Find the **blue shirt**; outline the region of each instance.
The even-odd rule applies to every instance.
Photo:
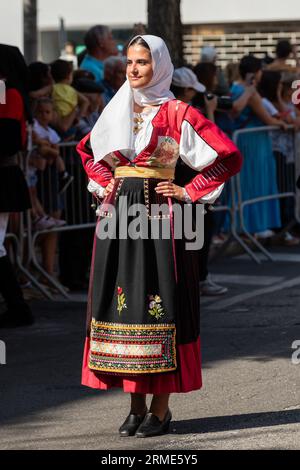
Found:
[[[82,69],[86,70],[90,72],[95,76],[95,80],[97,84],[101,85],[101,82],[104,78],[104,67],[103,62],[93,57],[88,54],[86,54],[80,66],[80,69]]]
[[[116,94],[116,90],[114,90],[106,80],[103,80],[101,84],[103,86],[104,90],[103,94],[102,95],[104,101],[104,105],[105,107],[114,96]]]
[[[247,105],[241,112],[238,117],[234,118],[235,129],[239,129],[251,127],[258,127],[263,125],[263,123],[256,115],[253,111],[251,107]],[[232,86],[230,91],[233,101],[235,101],[244,93],[245,89],[244,85],[235,82]]]

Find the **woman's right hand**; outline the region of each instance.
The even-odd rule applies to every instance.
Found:
[[[215,96],[211,99],[207,99],[207,98],[204,94],[204,98],[206,110],[209,115],[209,113],[214,114],[217,108],[217,105],[218,101],[217,96]]]
[[[114,186],[115,180],[116,179],[112,178],[109,183],[105,188],[103,195],[105,197],[112,192]]]
[[[279,126],[283,131],[287,131],[289,128],[289,124],[284,121],[280,119],[277,120],[277,125],[279,125]]]

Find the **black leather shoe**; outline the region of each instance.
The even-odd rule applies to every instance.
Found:
[[[170,423],[172,418],[171,410],[168,410],[165,417],[163,421],[160,421],[158,417],[152,413],[147,413],[142,423],[136,432],[136,437],[141,438],[156,436],[167,433],[169,428]]]
[[[126,437],[133,436],[143,421],[146,415],[147,415],[147,410],[146,413],[142,415],[139,415],[130,413],[127,417],[124,422],[119,429],[119,433],[121,437]]]

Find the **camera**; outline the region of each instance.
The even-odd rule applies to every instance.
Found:
[[[225,96],[217,96],[217,110],[225,111],[226,110],[231,110],[233,106],[233,101],[231,97],[229,96],[223,95]],[[215,95],[211,93],[205,93],[206,98],[209,100],[213,99],[216,95]]]

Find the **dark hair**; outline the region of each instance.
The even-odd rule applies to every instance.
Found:
[[[214,83],[214,79],[216,75],[217,71],[217,68],[215,64],[208,62],[201,62],[196,65],[193,70],[196,75],[198,80],[206,87],[207,91],[213,91]]]
[[[72,62],[67,61],[60,59],[58,59],[51,64],[51,73],[55,82],[59,82],[66,79],[70,74],[73,70],[73,67]]]
[[[136,38],[131,41],[129,41],[129,43],[127,47],[127,51],[128,49],[128,48],[134,45],[139,45],[149,50],[150,52],[150,48],[146,41],[140,36],[137,36]]]
[[[266,98],[272,102],[276,102],[277,100],[277,94],[278,86],[280,82],[281,78],[281,73],[277,71],[276,71],[267,70],[263,71],[262,77],[259,83],[258,90],[261,96]]]
[[[262,69],[262,63],[261,59],[258,58],[251,55],[247,55],[242,58],[239,65],[239,72],[242,79],[246,78],[247,73],[255,73]]]
[[[53,106],[54,104],[52,99],[48,97],[41,97],[43,98],[38,98],[35,102],[35,108],[37,108],[41,105],[46,104],[51,104]]]
[[[45,81],[49,76],[49,66],[46,64],[42,62],[36,61],[38,62],[33,62],[28,66],[29,70],[29,87],[30,91],[35,91],[45,86]]]
[[[262,60],[264,66],[267,65],[268,65],[274,62],[274,58],[268,55],[268,54],[266,51],[264,58]]]
[[[292,46],[289,40],[279,40],[276,47],[276,54],[277,58],[282,59],[287,59],[292,51]]]
[[[175,98],[179,98],[179,97],[183,96],[184,92],[184,91],[186,87],[181,87],[171,84],[170,89],[170,91],[174,94]]]
[[[28,91],[29,91],[28,76],[28,66],[27,66],[23,55],[17,47],[4,44],[0,44],[0,76],[6,78],[6,89],[13,88],[18,90],[21,94],[24,100],[25,112],[27,118],[30,122],[32,121],[31,114],[31,108],[30,110]]]
[[[16,88],[19,92],[23,93],[28,91],[28,68],[24,59],[24,57],[20,51],[17,47],[3,44],[0,44],[0,73],[6,80],[6,88]]]
[[[73,76],[73,81],[75,81],[83,78],[85,79],[89,79],[93,81],[95,81],[95,77],[93,73],[87,70],[82,69],[78,69],[74,71]]]
[[[88,30],[84,37],[84,41],[87,51],[92,51],[99,47],[99,39],[104,37],[104,36],[108,34],[109,30],[110,29],[106,26],[102,25],[96,25],[94,26]]]
[[[102,93],[104,92],[104,88],[93,80],[86,78],[80,78],[76,80],[74,80],[72,85],[78,92],[83,93]]]

